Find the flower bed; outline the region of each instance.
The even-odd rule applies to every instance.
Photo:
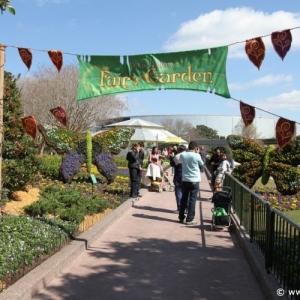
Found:
[[[300,210],[300,196],[298,195],[286,196],[280,194],[276,189],[272,188],[260,188],[254,187],[253,189],[256,193],[270,204],[272,208],[275,208],[282,211],[295,210]]]
[[[100,175],[96,174],[98,183],[93,185],[85,175],[79,175],[76,180],[69,183],[64,183],[58,180],[52,180],[45,177],[41,177],[37,185],[41,190],[41,198],[24,209],[30,215],[5,215],[0,218],[0,292],[16,281],[37,265],[59,250],[63,246],[74,236],[87,229],[98,221],[115,208],[128,199],[129,194],[128,179],[128,170],[121,169],[114,183],[108,185]]]

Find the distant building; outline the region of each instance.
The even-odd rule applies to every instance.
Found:
[[[138,118],[147,121],[157,124],[161,125],[166,119],[178,119],[190,122],[195,128],[198,125],[204,125],[213,129],[217,131],[219,135],[226,137],[233,133],[235,126],[240,122],[241,118],[240,116],[213,115],[205,115],[185,114],[181,115],[177,114],[178,115],[143,115],[123,117],[114,119],[106,120],[105,122],[97,123],[93,131],[95,132],[100,130],[103,126],[117,122]],[[275,136],[275,128],[277,120],[273,119],[259,117],[254,119],[254,124],[260,137],[265,139],[274,138]]]

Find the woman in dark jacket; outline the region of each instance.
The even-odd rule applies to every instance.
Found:
[[[126,158],[128,162],[128,164],[130,179],[131,186],[130,187],[130,197],[135,198],[139,197],[138,196],[137,186],[137,182],[139,175],[141,171],[141,166],[142,162],[140,161],[140,157],[139,153],[140,149],[140,145],[137,143],[135,143],[132,148],[127,154]]]

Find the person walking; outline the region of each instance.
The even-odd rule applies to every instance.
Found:
[[[179,218],[179,222],[183,224],[185,217],[185,208],[189,197],[189,204],[188,213],[186,217],[186,225],[194,225],[198,223],[194,220],[195,214],[195,208],[197,196],[199,189],[199,185],[201,181],[200,168],[203,164],[203,162],[199,153],[199,149],[197,144],[195,141],[191,141],[188,147],[188,151],[181,153],[180,157],[180,161],[182,164],[182,196],[180,204]]]
[[[176,157],[174,156],[178,153],[177,146],[175,145],[172,150],[172,152],[171,156],[174,157]],[[174,168],[173,166],[171,170],[172,170],[172,176],[174,176],[175,169]]]
[[[141,164],[139,154],[140,149],[140,145],[136,142],[132,147],[132,148],[127,154],[126,158],[128,162],[128,166],[130,178],[130,197],[133,198],[137,198],[138,196],[137,186],[137,182],[139,175],[141,171]]]
[[[216,173],[217,169],[219,166],[222,160],[221,157],[221,151],[219,147],[218,147],[214,149],[214,152],[209,161],[209,163],[212,167],[211,182],[211,186],[214,187],[215,183]]]
[[[137,192],[136,193],[138,197],[142,197],[142,196],[139,191],[140,191],[141,186],[142,172],[144,156],[145,156],[144,151],[144,144],[141,140],[141,142],[138,142],[138,143],[140,147],[139,154],[140,166],[140,171],[137,177],[137,183],[136,188]]]
[[[175,187],[174,192],[175,190],[175,196],[177,208],[177,212],[179,213],[180,208],[180,204],[182,196],[182,164],[180,161],[180,156],[182,152],[186,151],[186,147],[183,145],[179,145],[178,148],[178,152],[174,157],[170,156],[169,157],[171,167],[175,168],[174,169],[174,173],[173,182]]]

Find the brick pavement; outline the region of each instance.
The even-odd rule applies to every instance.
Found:
[[[207,300],[221,299],[240,300],[261,300],[266,299],[246,259],[235,234],[225,230],[211,231],[211,209],[212,205],[210,201],[212,194],[208,180],[203,172],[199,198],[196,205],[196,219],[199,223],[194,226],[187,226],[178,222],[178,215],[173,211],[176,207],[174,192],[162,192],[162,193],[143,191],[144,196],[132,205],[130,199],[125,204],[120,216],[113,221],[114,212],[108,217],[112,222],[101,231],[95,232],[95,238],[88,242],[88,247],[76,259],[72,260],[51,280],[43,279],[43,284],[48,286],[31,298],[28,294],[18,299],[55,300],[69,299],[74,300],[96,300],[100,299],[109,300],[145,300],[149,299],[174,300],[180,299]],[[5,299],[18,300],[12,293],[7,292]],[[57,262],[58,258],[54,256],[48,261],[48,269],[52,260]],[[36,269],[32,276],[40,276]],[[26,277],[20,284],[26,285]],[[18,289],[17,285],[10,287],[10,292],[13,288]],[[90,231],[97,230],[97,224]],[[33,287],[30,294],[38,289]]]

